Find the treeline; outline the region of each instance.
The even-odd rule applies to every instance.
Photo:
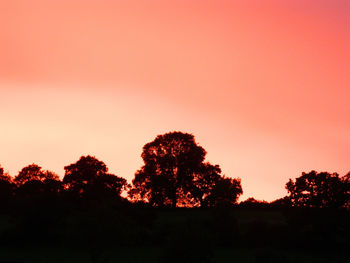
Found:
[[[179,132],[172,132],[157,136],[155,140],[144,145],[142,155],[144,164],[136,173],[131,185],[123,178],[110,173],[105,163],[92,156],[82,156],[78,161],[64,167],[65,173],[62,181],[55,173],[45,170],[35,164],[27,165],[13,178],[0,167],[0,246],[26,246],[30,244],[65,246],[84,249],[90,253],[92,262],[108,262],[101,259],[104,250],[109,247],[118,246],[155,246],[162,249],[157,262],[210,262],[216,247],[238,248],[273,246],[283,248],[345,249],[349,246],[350,226],[349,205],[350,173],[342,177],[337,174],[310,172],[286,183],[289,195],[270,203],[249,198],[238,204],[237,200],[243,192],[239,178],[230,178],[223,175],[219,166],[205,162],[206,151],[196,143],[193,135]],[[289,262],[285,258],[275,262]]]
[[[136,173],[131,185],[124,179],[108,172],[106,164],[92,156],[83,156],[75,163],[65,166],[65,174],[62,181],[54,172],[43,170],[40,166],[33,164],[26,166],[13,178],[0,167],[0,197],[4,206],[14,199],[19,200],[57,198],[68,198],[72,200],[83,202],[100,200],[105,203],[115,202],[156,207],[212,207],[237,205],[237,200],[243,192],[240,179],[223,176],[219,166],[205,162],[206,151],[196,143],[193,135],[180,132],[170,132],[156,137],[152,142],[146,144],[143,148],[142,157],[145,164]],[[303,174],[294,180],[290,179],[286,186],[289,195],[270,203],[249,198],[239,204],[244,207],[287,206],[317,208],[349,208],[350,198],[350,172],[342,177],[335,173],[311,171]],[[121,196],[123,192],[127,192],[127,199]]]

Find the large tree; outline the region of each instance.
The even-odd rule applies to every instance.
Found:
[[[204,162],[206,151],[196,143],[193,134],[178,132],[171,132],[162,135],[158,135],[152,142],[146,144],[143,148],[142,157],[144,164],[141,169],[137,171],[133,180],[133,187],[129,192],[129,196],[133,199],[147,201],[152,205],[157,206],[169,206],[173,207],[180,206],[194,206],[196,205],[207,206],[213,203],[209,198],[214,198],[213,190],[224,178],[220,175],[221,171],[218,165],[212,165]],[[239,195],[239,191],[234,193],[233,200]]]
[[[350,192],[348,176],[341,177],[336,173],[320,172],[312,171],[308,173],[302,173],[302,175],[294,180],[290,179],[286,186],[289,194],[288,198],[289,198],[293,206],[304,207],[329,208],[339,208],[347,206],[349,203]]]
[[[88,155],[89,156],[82,156],[77,162],[70,165],[64,167],[65,171],[65,175],[63,181],[66,190],[81,197],[85,197],[102,198],[109,196],[119,197],[122,191],[127,188],[127,183],[125,179],[112,174],[108,173],[108,169],[105,163],[92,156]]]

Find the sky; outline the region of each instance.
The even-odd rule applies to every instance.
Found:
[[[311,170],[337,172],[342,176],[350,170],[350,2],[346,0],[271,0],[261,1],[195,0],[191,1],[143,0],[114,1],[110,0],[0,0],[0,165],[14,177],[25,165],[35,163],[64,177],[64,167],[77,161],[80,156],[90,154],[105,162],[111,171],[131,182],[135,172],[142,164],[141,154],[143,145],[151,141],[159,134],[171,131],[180,131],[194,134],[197,142],[208,151],[206,161],[220,165],[225,176],[241,178],[244,193],[240,200],[250,197],[271,201],[286,195],[285,182]]]

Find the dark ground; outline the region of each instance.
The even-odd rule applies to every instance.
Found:
[[[180,209],[160,209],[140,207],[101,207],[97,206],[81,207],[59,207],[48,209],[38,206],[29,206],[16,211],[10,211],[0,215],[0,261],[35,262],[89,262],[96,263],[119,262],[204,262],[299,262],[350,262],[350,212],[344,211],[319,209],[269,208],[252,208]]]

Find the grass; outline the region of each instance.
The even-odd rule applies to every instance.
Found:
[[[283,237],[270,232],[271,226],[275,227],[274,231],[279,233],[278,226],[287,225],[287,220],[282,211],[270,209],[240,209],[228,210],[223,214],[219,211],[201,209],[185,210],[169,210],[157,211],[153,225],[149,230],[158,237],[170,238],[172,246],[168,246],[164,243],[169,240],[158,242],[159,246],[131,246],[127,247],[117,246],[100,249],[82,248],[71,242],[71,245],[57,246],[32,245],[0,247],[0,263],[6,261],[13,261],[31,263],[59,263],[63,262],[68,263],[110,263],[114,262],[133,263],[162,263],[162,255],[166,250],[169,256],[175,255],[179,258],[178,254],[190,247],[190,253],[201,250],[192,245],[195,241],[199,248],[209,240],[204,231],[208,225],[207,222],[216,222],[211,231],[216,231],[223,223],[226,228],[232,222],[237,225],[238,232],[254,239],[247,239],[245,244],[241,243],[227,247],[216,245],[213,249],[211,263],[228,263],[232,262],[253,263],[324,263],[344,263],[349,261],[350,253],[334,249],[326,250],[317,250],[309,248],[300,248],[291,249],[269,247],[265,238],[275,234],[274,238],[283,243]],[[5,230],[16,230],[16,222],[9,217],[1,215],[0,220],[0,239]],[[202,234],[192,240],[188,238],[187,233],[197,233]],[[180,250],[176,243],[180,240],[185,240]],[[187,263],[185,255],[180,263]],[[95,240],[96,245],[101,244],[101,240]],[[131,236],[129,230],[125,230],[127,236]],[[25,244],[20,239],[17,244]],[[256,241],[258,245],[253,245],[252,241]],[[6,244],[3,239],[1,244]],[[222,221],[219,219],[228,219]]]

